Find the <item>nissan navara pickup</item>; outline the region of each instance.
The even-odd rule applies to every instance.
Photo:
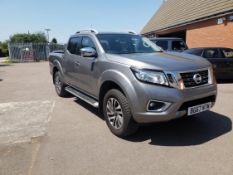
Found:
[[[148,39],[132,32],[125,33],[101,32],[94,30],[86,30],[84,31],[79,31],[70,38],[64,52],[55,52],[50,54],[49,58],[50,70],[57,94],[62,97],[72,94],[92,106],[99,109],[112,133],[119,137],[125,137],[135,132],[140,124],[145,123],[164,122],[186,116],[192,116],[211,109],[216,102],[217,88],[211,64],[206,60],[197,56],[179,53],[165,53],[161,49]]]

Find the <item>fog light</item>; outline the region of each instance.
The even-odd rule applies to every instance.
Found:
[[[150,101],[149,102],[147,106],[147,110],[150,111],[158,112],[162,112],[166,110],[170,107],[171,103],[158,101],[153,100],[152,102],[152,100]]]

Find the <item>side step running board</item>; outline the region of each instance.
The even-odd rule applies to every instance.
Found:
[[[96,108],[98,108],[99,104],[96,100],[80,92],[69,86],[64,89],[73,95],[84,101],[92,106]]]

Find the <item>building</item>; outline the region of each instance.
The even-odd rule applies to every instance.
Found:
[[[226,47],[233,48],[233,0],[164,0],[164,1],[160,8],[150,20],[143,29],[141,33],[148,37],[180,37],[186,40],[187,43],[190,48],[197,47]]]

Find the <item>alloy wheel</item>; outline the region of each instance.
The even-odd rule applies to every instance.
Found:
[[[62,85],[62,83],[58,74],[57,74],[55,78],[55,87],[58,93],[62,92],[61,91]]]
[[[120,129],[123,125],[123,111],[121,106],[118,100],[117,99],[112,97],[113,98],[109,98],[107,102],[107,106],[106,108],[107,112],[107,116],[110,124],[116,129]]]

